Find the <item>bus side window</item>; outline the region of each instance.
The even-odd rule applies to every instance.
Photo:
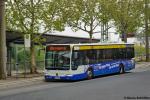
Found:
[[[97,52],[98,57],[97,58],[98,62],[102,62],[104,58],[103,51],[105,50],[101,49],[97,51],[98,53]]]
[[[78,57],[78,52],[73,52],[73,59],[77,59]]]
[[[123,59],[124,57],[124,53],[122,48],[120,48],[116,50],[120,53],[117,54],[117,58],[119,59]]]
[[[72,57],[73,66],[78,66],[79,62],[79,61],[78,57],[79,59],[78,52],[76,51],[74,52],[73,53],[73,59]]]
[[[75,51],[74,53],[73,51],[73,56],[72,61],[73,59],[73,64],[76,66],[83,65],[85,62],[85,51]]]
[[[117,49],[112,49],[112,59],[116,60],[117,58]]]
[[[86,58],[90,59],[89,60],[89,64],[97,63],[96,62],[96,54],[97,54],[95,50],[88,50],[86,53]],[[88,63],[88,62],[87,61],[87,63]]]
[[[112,59],[112,50],[110,49],[106,49],[105,52],[105,59],[110,60]]]
[[[77,70],[77,69],[79,65],[79,51],[75,51],[73,52],[72,61],[72,70]]]

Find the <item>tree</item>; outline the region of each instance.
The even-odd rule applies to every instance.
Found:
[[[62,13],[65,19],[64,20],[68,23],[66,24],[74,30],[77,31],[77,30],[81,30],[87,32],[89,35],[91,43],[92,37],[94,33],[98,33],[102,32],[100,30],[101,23],[105,22],[103,21],[107,22],[109,21],[108,16],[105,16],[105,20],[103,15],[102,12],[103,9],[104,11],[104,8],[102,9],[102,6],[100,2],[98,1],[100,0],[73,0],[67,1],[69,0],[64,0],[64,9]],[[107,15],[106,12],[105,15]]]
[[[59,31],[63,31],[65,27],[65,22],[66,22],[63,17],[62,15],[63,9],[63,1],[61,0],[49,0],[44,2],[44,6],[43,10],[44,9],[41,13],[41,20],[42,20],[44,24],[43,24],[45,29],[48,30],[46,29],[51,29],[51,31],[55,30]]]
[[[112,4],[114,3],[113,0],[99,0],[101,12],[100,21],[101,19],[101,40],[104,41],[108,41],[109,37],[108,39],[108,33],[109,35],[108,29],[114,26],[112,23],[113,21],[111,17],[111,13],[110,12]]]
[[[132,32],[134,32],[135,33],[139,27],[140,25],[141,27],[141,20],[140,22],[141,17],[142,7],[143,1],[139,0],[113,0],[114,4],[113,2],[112,5],[110,9],[110,13],[111,13],[113,20],[114,18],[114,23],[117,28],[117,29],[122,35],[122,40],[125,42],[127,42],[127,33]]]
[[[4,21],[5,17],[4,19],[5,14],[4,16],[5,12],[4,14],[5,10],[5,1],[4,0],[0,0],[0,48],[1,46],[0,51],[0,79],[6,79],[6,41],[5,26],[5,19]]]
[[[6,6],[7,10],[6,15],[7,21],[6,19],[8,29],[11,29],[19,31],[24,34],[22,34],[22,36],[25,34],[30,34],[31,36],[31,45],[30,49],[31,53],[31,73],[36,73],[36,66],[35,49],[35,43],[39,43],[44,40],[42,38],[41,40],[41,35],[55,29],[57,29],[58,22],[59,24],[59,16],[57,16],[58,6],[57,4],[59,4],[56,2],[60,0],[55,0],[55,3],[54,0],[7,0],[7,4]],[[49,11],[49,13],[45,13],[45,12]],[[52,10],[47,10],[47,9],[51,9]]]

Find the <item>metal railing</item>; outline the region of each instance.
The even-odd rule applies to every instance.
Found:
[[[7,76],[10,77],[17,77],[15,78],[20,77],[27,77],[27,76],[30,72],[31,67],[31,63],[28,61],[24,62],[19,62],[17,63],[13,62],[9,63],[11,62],[7,62],[7,69],[6,67],[7,71]],[[44,70],[44,61],[37,61],[36,64],[37,65],[36,68],[38,73],[36,74],[42,75]]]

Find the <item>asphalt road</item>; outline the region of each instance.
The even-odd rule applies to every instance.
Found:
[[[150,100],[150,71],[144,71],[142,72],[134,72],[118,75],[112,75],[108,76],[100,77],[90,80],[86,80],[75,82],[45,82],[38,84],[34,86],[24,87],[21,88],[8,90],[0,91],[0,100]]]

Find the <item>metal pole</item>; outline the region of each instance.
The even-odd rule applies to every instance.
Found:
[[[11,76],[11,47],[9,43],[8,42],[7,49],[7,75],[10,76]]]
[[[16,74],[16,78],[19,78],[17,77],[18,75],[18,64],[19,66],[18,61],[18,49],[16,43],[15,46],[15,50],[16,48],[15,53],[16,51],[15,55],[15,59],[16,63],[15,64]]]
[[[27,70],[26,65],[26,48],[24,44],[24,79],[26,76],[26,71],[27,73],[26,68]]]
[[[5,0],[0,0],[0,79],[6,79],[6,40],[5,25],[5,17],[4,19],[5,15]]]

